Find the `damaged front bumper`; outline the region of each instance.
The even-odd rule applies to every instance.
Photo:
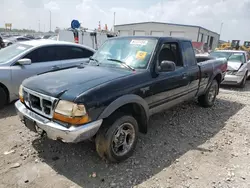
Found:
[[[102,119],[82,125],[78,126],[72,126],[68,128],[65,127],[57,123],[35,113],[27,108],[24,104],[19,101],[18,100],[15,104],[15,106],[16,110],[22,122],[28,121],[34,124],[34,130],[36,130],[35,126],[36,127],[46,132],[48,138],[55,140],[60,140],[64,142],[70,143],[74,143],[81,142],[81,141],[89,139],[95,135],[99,129],[101,125],[103,120]],[[29,124],[25,123],[28,128],[32,130]]]
[[[232,75],[226,74],[222,83],[220,84],[227,85],[237,85],[241,84],[241,83],[244,78],[245,74],[239,75]]]

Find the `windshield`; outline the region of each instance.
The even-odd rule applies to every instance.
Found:
[[[127,38],[120,38],[115,39],[107,40],[99,49],[92,58],[94,59],[102,65],[114,66],[117,67],[125,67],[121,64],[116,61],[113,60],[117,60],[125,63],[133,68],[138,69],[145,69],[147,66],[149,61],[158,40],[154,39],[138,38],[139,39]]]
[[[240,63],[238,62],[244,63],[244,54],[242,53],[226,52],[213,52],[209,55],[216,58],[224,58],[229,59],[227,60],[233,62],[237,62]]]
[[[0,50],[0,64],[3,63],[4,63],[9,60],[15,57],[21,53],[33,47],[34,46],[26,45],[17,43],[15,44],[14,44]]]
[[[212,52],[211,51],[210,56],[217,58],[224,58],[228,59],[232,54],[232,52],[218,52],[214,51],[216,52]]]
[[[228,61],[237,62],[245,63],[244,62],[244,57],[243,53],[233,53],[228,59]]]

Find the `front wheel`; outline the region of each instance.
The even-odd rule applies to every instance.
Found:
[[[125,160],[130,157],[133,153],[134,149],[135,149],[138,137],[138,124],[134,117],[130,115],[129,115],[116,114],[106,120],[105,121],[98,133],[95,140],[96,144],[96,148],[97,152],[101,158],[103,158],[111,162],[120,162]]]
[[[206,107],[212,107],[214,104],[215,98],[216,100],[216,96],[218,93],[218,88],[219,90],[218,83],[216,80],[213,80],[212,84],[210,86],[206,92],[206,93],[198,97],[198,101],[201,106]]]
[[[1,109],[6,105],[8,101],[8,97],[5,91],[1,86],[0,88],[0,109]]]

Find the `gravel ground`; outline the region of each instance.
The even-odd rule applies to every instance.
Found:
[[[48,188],[107,187],[137,187],[141,188],[148,187],[156,188],[160,187],[165,188],[169,187],[180,188],[186,187],[195,188],[207,187],[226,188],[230,187],[239,188],[250,188],[250,127],[250,99],[250,82],[245,89],[231,88],[222,88],[214,107],[207,109],[200,107],[194,102],[185,103],[165,112],[155,115],[151,118],[148,135],[141,135],[134,156],[121,164],[107,164],[96,155],[94,143],[86,142],[78,144],[66,144],[46,139],[28,131],[18,119],[15,112],[13,104],[0,111],[0,136],[2,140],[0,144],[0,187],[44,187]]]

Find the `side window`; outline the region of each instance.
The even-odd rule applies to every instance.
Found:
[[[31,59],[32,63],[47,62],[51,61],[55,61],[60,60],[60,57],[57,48],[59,47],[55,46],[51,46],[47,47],[42,47],[31,52],[24,57],[24,58],[28,58]]]
[[[83,48],[75,47],[64,47],[64,59],[74,59],[83,58],[87,58],[93,55],[93,52],[89,50]]]
[[[37,50],[33,50],[35,51],[32,51],[29,53],[24,57],[22,58],[27,58],[31,60],[32,63],[34,63],[38,61],[37,52]]]
[[[183,66],[183,64],[180,58],[179,48],[178,43],[166,43],[164,44],[163,44],[160,52],[158,58],[159,63],[165,60],[169,61],[173,61],[176,65],[177,68]]]
[[[189,66],[192,66],[197,64],[194,51],[192,46],[191,42],[182,42],[183,57],[184,59],[185,64]]]

